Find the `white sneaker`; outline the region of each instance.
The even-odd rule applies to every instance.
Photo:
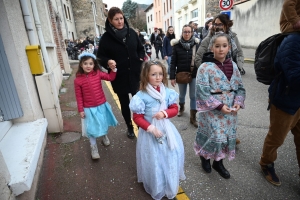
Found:
[[[91,153],[92,159],[99,159],[100,157],[100,156],[98,152],[97,144],[93,145],[91,145]]]
[[[103,138],[102,143],[103,141],[104,146],[109,146],[110,145],[110,141],[108,137],[106,136],[108,135],[104,135]]]

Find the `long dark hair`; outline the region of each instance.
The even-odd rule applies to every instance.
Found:
[[[231,20],[230,19],[228,15],[226,14],[220,14],[218,15],[214,18],[212,23],[214,24],[216,20],[217,19],[218,19],[223,23],[225,32],[226,33],[228,34],[230,29],[233,25],[233,21]],[[215,34],[215,30],[213,29],[211,29],[211,35],[214,35]]]
[[[83,56],[80,60],[78,67],[78,69],[76,73],[76,75],[80,75],[85,73],[82,67],[81,67],[84,62],[85,61],[89,59],[90,57],[93,61],[94,65],[93,71],[96,72],[99,70],[100,71],[101,71],[100,67],[97,61],[98,60],[96,60],[93,58],[89,56]]]
[[[170,27],[171,28],[175,29],[174,28],[173,26],[169,26],[167,30],[166,37],[170,38],[170,40],[175,38],[175,35],[173,31],[173,34],[170,34],[169,32]]]

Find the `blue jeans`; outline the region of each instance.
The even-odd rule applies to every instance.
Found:
[[[187,89],[187,85],[189,85],[189,89],[190,105],[190,109],[192,110],[196,110],[196,101],[195,88],[196,78],[193,78],[191,82],[187,84],[179,84],[178,82],[179,94],[179,103],[185,103],[185,98]]]
[[[170,57],[169,55],[167,60],[168,66],[167,72],[170,76],[170,69],[171,59],[171,55]]]

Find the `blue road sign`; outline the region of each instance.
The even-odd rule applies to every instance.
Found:
[[[219,13],[226,14],[230,17],[228,18],[231,19],[231,11],[222,11]]]

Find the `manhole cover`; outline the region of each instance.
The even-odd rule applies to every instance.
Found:
[[[73,101],[66,104],[68,107],[76,108],[77,106],[77,102],[75,101]]]
[[[77,115],[77,111],[63,111],[62,114],[63,117],[72,117]]]
[[[73,142],[80,139],[81,135],[81,133],[75,132],[64,132],[66,133],[62,133],[61,136],[56,139],[56,142],[59,143],[68,143]]]

